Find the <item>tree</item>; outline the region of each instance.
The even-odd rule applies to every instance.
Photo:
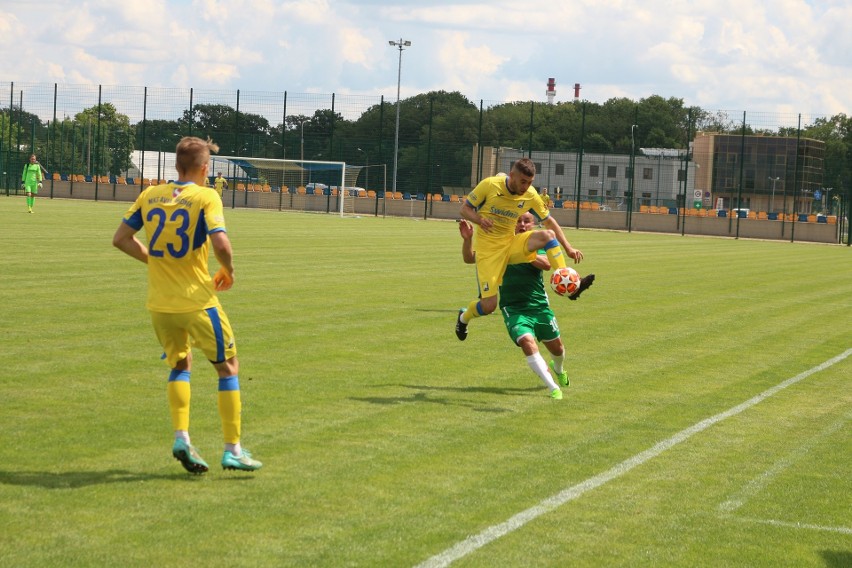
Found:
[[[178,123],[182,137],[192,131],[194,136],[210,137],[220,145],[222,152],[238,156],[275,157],[276,147],[272,129],[267,119],[254,113],[237,112],[233,107],[221,104],[197,104],[190,110],[185,110]]]
[[[180,133],[181,128],[177,120],[162,120],[146,119],[144,123],[139,123],[135,126],[136,138],[136,144],[138,148],[148,151],[173,151],[181,137]]]
[[[80,141],[85,156],[88,172],[94,175],[118,175],[131,167],[131,153],[134,147],[134,133],[129,121],[129,117],[118,112],[112,103],[103,103],[99,106],[87,108],[75,115],[74,122],[83,129],[84,135]]]

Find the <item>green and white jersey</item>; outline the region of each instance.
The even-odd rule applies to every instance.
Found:
[[[505,313],[539,313],[549,308],[549,300],[546,293],[542,276],[542,271],[529,263],[513,264],[507,266],[500,289],[499,307]]]

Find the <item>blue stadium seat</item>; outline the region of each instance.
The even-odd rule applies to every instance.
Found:
[[[416,199],[421,201],[424,200],[425,200],[425,194],[421,192],[418,192],[416,196]]]
[[[406,200],[411,200],[411,195],[409,192],[405,192],[403,195],[403,199]]]
[[[443,194],[442,199],[442,201],[447,202],[451,201],[450,200],[450,195],[448,194]]]

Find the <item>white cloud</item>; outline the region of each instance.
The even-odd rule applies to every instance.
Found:
[[[644,98],[653,94],[676,97],[709,110],[732,108],[851,114],[852,38],[846,29],[852,16],[850,0],[777,0],[695,0],[678,3],[667,0],[580,0],[573,2],[530,0],[521,5],[514,1],[434,0],[430,2],[363,0],[128,0],[30,0],[26,2],[4,2],[0,10],[0,81],[166,86],[306,93],[354,93],[395,99],[398,55],[386,42],[401,37],[414,43],[404,54],[402,91],[404,98],[431,90],[459,91],[471,100],[544,100],[547,77],[557,78],[558,100],[572,100],[571,84],[582,83],[582,97],[600,103],[612,97]],[[35,14],[40,23],[36,31],[29,25]]]

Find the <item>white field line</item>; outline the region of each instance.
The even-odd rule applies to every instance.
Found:
[[[845,416],[816,435],[785,457],[774,464],[768,469],[747,483],[741,491],[728,500],[719,505],[719,510],[724,513],[732,513],[745,504],[750,498],[755,496],[779,474],[803,457],[819,442],[826,437],[831,435],[843,428],[848,420],[852,417],[852,413]]]
[[[539,517],[579,497],[588,491],[598,488],[615,479],[715,424],[739,414],[788,387],[849,357],[852,353],[851,347],[844,352],[765,391],[746,401],[723,412],[703,420],[677,433],[671,437],[599,474],[564,490],[517,514],[505,521],[487,528],[481,532],[457,543],[449,548],[417,565],[416,568],[435,568],[447,566],[453,562],[518,529]]]
[[[852,535],[852,528],[848,527],[835,527],[818,525],[793,522],[788,522],[769,519],[758,519],[730,517],[735,520],[752,523],[764,524],[787,528],[804,529],[827,532],[834,532],[843,534]]]

